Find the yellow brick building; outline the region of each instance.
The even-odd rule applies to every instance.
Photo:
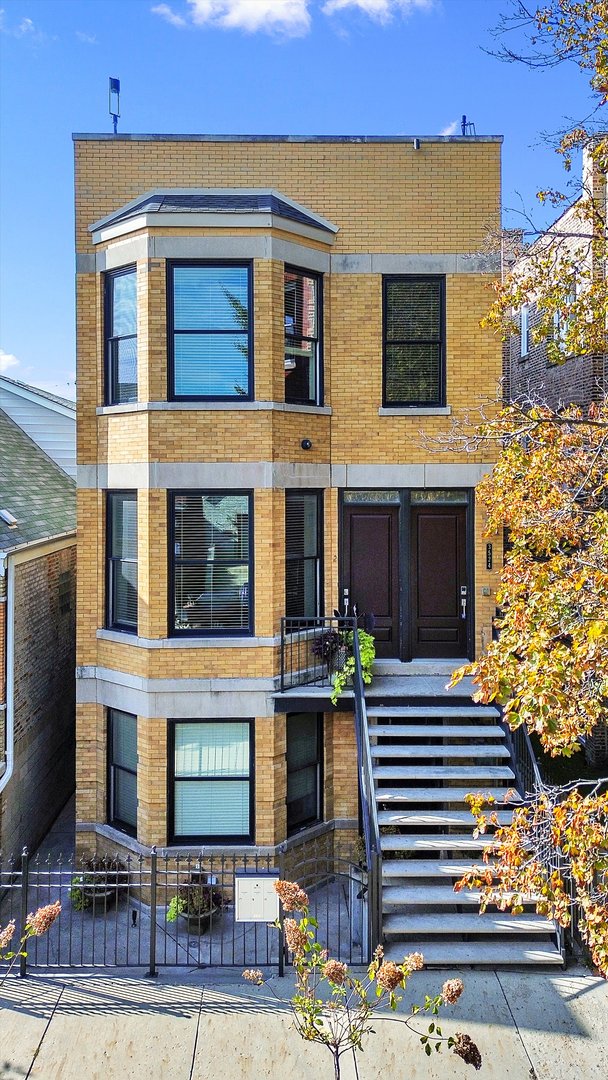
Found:
[[[292,835],[357,834],[357,769],[352,713],[303,699],[302,707],[279,693],[282,616],[316,617],[353,604],[374,618],[378,656],[395,669],[421,660],[470,658],[490,639],[500,538],[486,538],[474,488],[490,466],[484,454],[438,453],[432,441],[484,398],[495,398],[501,365],[500,344],[479,326],[495,267],[480,253],[486,229],[499,221],[500,139],[496,137],[311,138],[76,135],[79,547],[77,820],[81,847],[272,848]]]

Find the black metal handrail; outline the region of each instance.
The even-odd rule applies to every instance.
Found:
[[[290,616],[281,618],[281,667],[280,686],[281,692],[300,686],[313,685],[330,687],[333,674],[342,668],[349,654],[346,642],[348,633],[354,631],[356,624],[354,618],[337,616],[297,617]]]
[[[358,635],[356,628],[352,635],[352,648],[355,664],[353,681],[355,730],[356,735],[358,762],[358,772],[362,822],[368,878],[368,908],[370,957],[376,947],[382,940],[382,868],[381,845],[374,785],[369,733]]]

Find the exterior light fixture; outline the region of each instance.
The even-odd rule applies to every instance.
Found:
[[[305,438],[301,442],[301,448],[306,451],[311,449],[312,447],[312,443],[310,439]]]

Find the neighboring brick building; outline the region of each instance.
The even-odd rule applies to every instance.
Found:
[[[500,138],[309,138],[76,135],[79,554],[77,721],[77,827],[81,846],[204,846],[272,846],[300,827],[338,824],[352,837],[357,825],[357,769],[352,717],[348,712],[288,713],[278,694],[281,616],[328,614],[348,597],[375,615],[379,656],[390,662],[472,656],[490,639],[496,577],[483,534],[483,511],[475,504],[475,486],[490,466],[484,454],[437,453],[426,444],[480,398],[495,395],[501,371],[500,346],[480,325],[494,268],[478,253],[487,225],[499,222]],[[493,567],[501,563],[500,540],[495,537]]]
[[[605,353],[580,357],[568,354],[562,344],[558,363],[548,352],[546,341],[535,332],[540,322],[538,309],[533,301],[514,314],[520,330],[506,342],[504,360],[505,396],[512,400],[534,396],[555,408],[571,403],[584,406],[601,399],[605,395],[608,357]],[[520,268],[523,275],[536,254],[553,250],[558,259],[562,253],[569,255],[580,266],[594,275],[606,276],[606,268],[598,259],[598,252],[593,250],[591,242],[591,224],[584,209],[591,198],[598,208],[599,220],[606,222],[606,177],[589,154],[584,154],[582,193],[510,268],[516,274]],[[562,335],[559,318],[553,318],[552,338],[558,341]],[[579,281],[577,272],[573,294],[574,298]]]
[[[20,854],[23,847],[35,850],[74,789],[75,676],[76,483],[0,408],[0,850],[7,857]],[[46,396],[31,388],[12,383],[29,392],[32,404]],[[71,403],[56,398],[56,406],[69,417]],[[50,423],[44,427],[47,435],[53,429]]]

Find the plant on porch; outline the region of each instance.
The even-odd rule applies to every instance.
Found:
[[[347,651],[347,655],[341,668],[335,672],[332,692],[330,696],[331,703],[335,706],[344,689],[353,678],[355,673],[355,658],[353,652],[353,643],[354,631],[349,631],[342,635]],[[376,654],[374,637],[363,629],[357,629],[363,681],[366,685],[372,682],[372,669]]]
[[[61,904],[59,900],[55,902],[38,908],[36,912],[28,915],[24,926],[23,932],[15,949],[9,947],[15,935],[16,929],[15,919],[11,919],[7,925],[0,932],[0,961],[9,961],[9,965],[1,980],[0,985],[6,980],[17,960],[27,955],[26,944],[31,937],[38,937],[46,934],[61,912]]]
[[[404,990],[411,975],[423,967],[423,956],[417,952],[406,956],[400,964],[385,959],[382,947],[377,948],[365,976],[361,979],[352,974],[346,964],[331,958],[317,940],[318,923],[309,914],[307,894],[293,881],[276,881],[275,886],[284,913],[298,913],[299,917],[279,918],[275,924],[283,933],[292,957],[296,978],[295,993],[290,1002],[296,1029],[303,1040],[326,1046],[332,1055],[334,1080],[341,1077],[341,1057],[352,1052],[355,1075],[359,1076],[356,1052],[362,1052],[364,1038],[373,1033],[372,1020],[389,1019],[403,1023],[418,1036],[427,1056],[440,1051],[445,1043],[455,1054],[478,1070],[481,1066],[481,1056],[475,1043],[464,1032],[446,1037],[434,1018],[425,1032],[419,1032],[413,1018],[425,1014],[436,1018],[443,1004],[456,1004],[464,989],[461,979],[447,979],[438,995],[431,997],[427,995],[422,1006],[414,1005],[409,1015],[404,1018],[394,1015],[402,998],[398,991]],[[264,974],[256,968],[243,971],[243,978],[258,985],[264,984]],[[381,1015],[388,1008],[389,1014]]]

